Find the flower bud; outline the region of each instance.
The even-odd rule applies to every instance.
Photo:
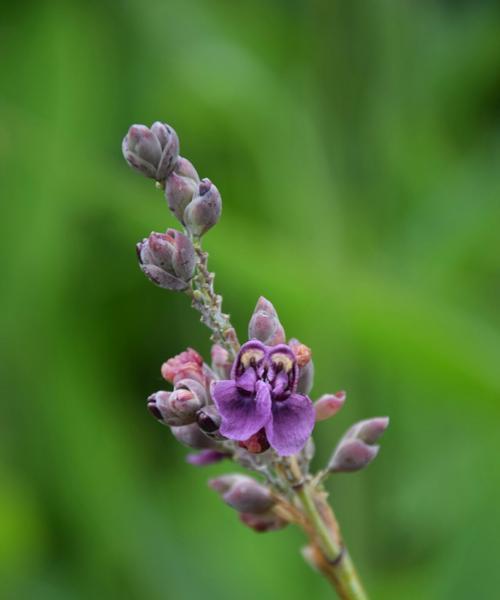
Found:
[[[227,453],[224,453],[217,450],[209,449],[205,449],[196,454],[192,453],[187,455],[186,460],[188,463],[197,466],[206,466],[217,463],[224,459],[228,457]]]
[[[350,428],[340,441],[328,465],[329,472],[348,472],[360,470],[368,465],[377,455],[379,451],[379,446],[374,444],[384,432],[389,423],[388,417],[380,417],[359,422]]]
[[[218,447],[216,443],[201,431],[196,423],[182,426],[174,426],[170,428],[173,435],[180,443],[191,448],[198,449],[215,449]]]
[[[176,132],[169,125],[159,122],[154,122],[150,129],[143,125],[132,125],[122,143],[122,152],[129,165],[140,173],[157,181],[163,181],[173,169],[178,157],[179,149],[179,142]]]
[[[228,491],[232,486],[241,481],[243,481],[249,478],[240,474],[226,474],[208,481],[208,486],[218,493],[222,494]]]
[[[218,376],[222,379],[229,379],[232,363],[229,357],[229,352],[219,344],[214,344],[211,349],[212,368]]]
[[[193,244],[186,235],[169,228],[165,234],[154,232],[137,245],[137,253],[141,269],[149,279],[162,288],[179,291],[186,289],[194,273],[196,259]]]
[[[149,397],[147,401],[147,408],[150,412],[156,419],[164,424],[166,424],[163,417],[163,413],[168,402],[171,392],[159,391]]]
[[[297,386],[297,391],[302,394],[308,395],[313,387],[314,377],[314,365],[312,360],[303,367],[299,368],[299,374]]]
[[[361,421],[354,425],[348,433],[351,437],[356,437],[367,444],[374,444],[382,435],[389,425],[389,417],[377,417]]]
[[[324,394],[318,399],[314,405],[316,416],[316,421],[323,421],[335,415],[343,406],[346,398],[346,394],[343,390],[334,394]]]
[[[196,421],[201,430],[208,435],[215,434],[218,432],[221,422],[221,418],[215,406],[213,405],[209,405],[204,407],[199,410],[196,416]]]
[[[217,223],[220,217],[222,208],[222,203],[220,194],[215,185],[212,184],[210,180],[205,178],[198,185],[197,191],[191,202],[187,206],[184,212],[183,221],[190,232],[196,236],[201,236]]]
[[[299,367],[299,376],[297,386],[297,392],[308,395],[313,386],[314,376],[314,368],[311,349],[307,346],[301,343],[296,339],[290,339],[289,345],[296,357],[297,363]]]
[[[270,491],[265,487],[249,477],[239,476],[225,476],[218,478],[209,481],[209,485],[215,490],[221,494],[224,501],[230,506],[239,512],[257,514],[263,513],[269,510],[276,503]]]
[[[193,380],[181,380],[178,384],[173,392],[169,392],[159,391],[149,397],[147,406],[151,413],[159,420],[165,424],[172,426],[177,426],[186,425],[192,423],[196,420],[196,414],[206,401],[206,393],[203,387],[197,382]]]
[[[365,444],[361,441],[356,439],[345,439],[339,446],[335,452],[328,466],[329,472],[348,472],[360,470],[367,466],[376,456],[379,450],[379,446],[372,446]]]
[[[271,302],[261,296],[258,301],[255,308],[249,323],[248,334],[249,332],[249,339],[256,339],[267,345],[275,345],[285,343],[285,332],[280,322],[276,311]]]
[[[196,181],[190,178],[179,175],[174,171],[167,178],[165,186],[165,195],[169,207],[171,211],[180,222],[184,223],[183,218],[185,209],[193,198],[195,193],[198,189],[198,185]]]
[[[239,515],[241,522],[250,528],[259,533],[278,530],[283,528],[288,524],[285,520],[276,515],[271,511],[260,514],[246,513],[244,512]]]
[[[193,180],[197,183],[199,183],[200,179],[198,174],[195,168],[189,160],[183,157],[179,156],[174,168],[174,172],[179,175]]]
[[[161,373],[163,378],[174,385],[182,379],[193,379],[205,386],[206,380],[203,367],[203,359],[199,353],[189,347],[187,350],[167,360],[161,367]]]

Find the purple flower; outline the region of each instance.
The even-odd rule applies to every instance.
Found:
[[[283,344],[267,346],[256,340],[251,340],[242,346],[232,367],[231,379],[213,382],[211,390],[212,396],[222,418],[220,433],[231,440],[244,441],[263,429],[270,444],[279,455],[286,456],[296,453],[303,448],[313,429],[315,420],[315,412],[311,401],[307,396],[296,393],[298,378],[298,367],[295,355],[288,345]]]

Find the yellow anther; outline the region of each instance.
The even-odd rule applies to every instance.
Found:
[[[288,355],[281,353],[276,353],[271,356],[272,363],[277,366],[281,366],[286,373],[290,372],[293,367],[293,361]]]
[[[241,356],[241,362],[246,369],[252,362],[258,363],[264,356],[264,352],[260,350],[256,349],[252,349],[244,352]]]

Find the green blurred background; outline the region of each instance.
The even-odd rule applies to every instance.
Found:
[[[494,2],[382,0],[193,0],[137,1],[3,2],[0,26],[0,146],[3,262],[1,303],[0,528],[0,597],[8,599],[278,599],[331,598],[333,592],[300,559],[301,533],[291,529],[260,536],[244,528],[206,485],[207,478],[228,468],[223,465],[201,470],[185,465],[185,451],[145,411],[145,397],[162,386],[160,362],[190,345],[208,355],[208,334],[181,295],[170,294],[150,285],[137,268],[133,244],[146,234],[175,224],[151,181],[134,174],[122,160],[120,144],[129,124],[166,120],[179,131],[182,153],[219,186],[224,200],[223,220],[205,239],[219,288],[242,336],[257,298],[262,293],[274,303],[288,332],[313,347],[317,372],[313,396],[346,388],[349,400],[339,417],[317,426],[317,466],[327,458],[338,436],[355,419],[387,413],[393,418],[379,457],[366,473],[337,477],[328,485],[349,545],[372,596],[383,600],[498,598],[500,355],[499,279],[500,257],[500,5]]]

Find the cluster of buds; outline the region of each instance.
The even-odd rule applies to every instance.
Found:
[[[179,157],[179,139],[173,128],[164,123],[157,121],[149,128],[143,125],[132,125],[122,143],[122,152],[129,165],[135,170],[145,176],[161,183],[171,173]]]
[[[257,473],[262,482],[239,474],[226,475],[210,480],[209,484],[229,506],[236,510],[242,523],[259,532],[277,530],[292,522],[299,524],[311,539],[306,554],[321,570],[327,570],[345,598],[363,598],[360,594],[351,597],[343,585],[356,579],[350,571],[334,515],[327,504],[323,482],[329,475],[360,470],[370,464],[379,451],[378,440],[389,424],[388,417],[378,417],[356,423],[342,437],[325,468],[314,474],[309,471],[315,448],[311,435],[316,424],[335,416],[345,403],[346,393],[324,394],[314,403],[309,397],[315,380],[311,349],[295,338],[287,339],[284,328],[272,303],[260,296],[248,325],[248,341],[240,346],[229,316],[221,311],[222,298],[213,289],[214,276],[207,268],[208,255],[201,249],[201,237],[218,222],[221,214],[221,195],[209,179],[201,179],[191,161],[179,155],[179,141],[174,128],[157,121],[151,127],[132,125],[123,142],[123,152],[129,166],[157,182],[157,187],[164,190],[169,209],[184,230],[167,229],[165,233],[154,232],[137,245],[140,268],[148,278],[161,288],[188,293],[203,322],[212,329],[211,365],[206,364],[201,355],[191,348],[168,360],[161,367],[161,375],[173,389],[157,391],[148,398],[147,407],[154,417],[169,429],[178,441],[197,452],[188,455],[187,462],[202,467],[227,458]]]
[[[215,185],[207,177],[201,180],[195,168],[189,160],[179,155],[179,139],[174,129],[167,124],[157,121],[149,128],[144,125],[132,125],[124,138],[122,145],[123,154],[128,164],[139,173],[156,181],[157,185],[164,190],[168,205],[172,213],[184,228],[184,234],[171,228],[164,233],[153,232],[136,246],[140,268],[152,282],[163,288],[175,291],[184,291],[188,289],[196,269],[197,259],[193,241],[197,240],[219,221],[222,209],[221,195]]]
[[[268,488],[260,484],[252,478],[238,474],[230,474],[209,480],[209,486],[220,495],[223,501],[238,512],[241,522],[257,532],[273,531],[285,527],[288,523],[273,511],[277,502]]]
[[[153,282],[160,287],[171,290],[180,291],[185,290],[193,276],[196,262],[194,247],[190,239],[182,233],[173,229],[168,229],[166,233],[160,233],[152,232],[149,237],[138,243],[136,247],[140,267],[144,274]]]

